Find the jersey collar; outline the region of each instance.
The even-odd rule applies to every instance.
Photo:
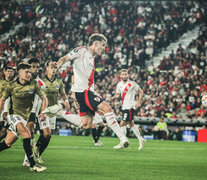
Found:
[[[56,80],[56,75],[52,81],[49,79],[47,75],[45,75],[45,77],[48,81],[52,83]]]
[[[26,84],[21,84],[19,80],[19,76],[16,81],[17,81],[17,83],[23,86],[29,85],[30,83],[30,81],[25,83]]]

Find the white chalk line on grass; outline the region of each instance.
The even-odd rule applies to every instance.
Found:
[[[109,146],[105,147],[104,146],[102,147],[94,147],[78,146],[49,146],[46,148],[53,149],[101,149],[99,150],[104,149],[113,149],[113,147],[107,147]],[[194,151],[203,150],[207,150],[207,148],[181,148],[177,147],[167,148],[163,147],[165,148],[159,147],[161,148],[151,147],[144,147],[143,150],[145,149],[150,150],[150,149],[157,150],[190,150]],[[16,149],[20,149],[23,147],[21,146],[16,146],[12,148]],[[136,149],[139,147],[128,147],[130,148],[126,148],[129,149]]]

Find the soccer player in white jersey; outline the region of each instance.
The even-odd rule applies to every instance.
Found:
[[[112,98],[113,99],[119,98],[120,94],[122,98],[122,104],[123,120],[121,120],[120,125],[120,126],[123,131],[125,135],[126,133],[126,123],[128,122],[130,127],[139,141],[139,146],[138,150],[141,150],[143,147],[143,145],[146,141],[141,135],[137,126],[134,125],[134,110],[141,106],[141,102],[143,94],[143,92],[142,90],[136,82],[129,80],[128,70],[126,69],[122,69],[120,72],[121,81],[117,84],[116,93]],[[135,98],[137,91],[139,95],[137,102],[136,104],[135,102]],[[120,149],[121,147],[118,145],[113,148],[117,149]]]
[[[95,111],[97,111],[104,115],[109,126],[115,133],[120,140],[120,145],[123,149],[129,146],[129,141],[120,128],[120,127],[116,120],[115,115],[111,108],[109,104],[100,97],[94,94],[94,78],[95,64],[94,60],[95,56],[101,56],[106,46],[107,40],[105,36],[101,34],[93,34],[89,37],[88,46],[86,47],[78,47],[74,49],[69,53],[63,57],[59,59],[58,63],[58,67],[61,67],[65,63],[69,61],[73,61],[74,81],[74,85],[71,90],[75,93],[77,100],[80,106],[80,115],[82,119],[83,125],[87,128],[91,128]]]
[[[33,150],[34,152],[36,145],[35,147],[34,131],[34,127],[36,119],[37,119],[40,127],[41,133],[41,134],[37,142],[38,146],[39,144],[39,150],[40,148],[42,153],[45,150],[49,143],[51,136],[51,132],[48,116],[44,121],[40,121],[40,118],[38,118],[39,115],[42,102],[41,98],[36,94],[35,97],[32,109],[31,114],[26,126],[29,130],[31,135],[31,144],[34,149]],[[31,65],[32,79],[36,80],[37,82],[40,86],[43,91],[45,91],[45,84],[43,80],[38,76],[40,68],[40,63],[38,59],[36,58],[32,58],[28,60],[28,64],[30,64]],[[25,153],[25,157],[23,162],[23,166],[30,166],[29,161]],[[36,157],[34,155],[35,160],[39,163],[43,163],[43,161],[40,156]]]

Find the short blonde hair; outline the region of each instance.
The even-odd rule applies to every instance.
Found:
[[[107,44],[107,39],[103,34],[95,33],[96,34],[92,34],[89,38],[88,45],[90,46],[94,43],[92,42],[99,41],[105,41]]]
[[[128,74],[128,69],[121,69],[120,71],[120,75],[122,72],[127,72]]]

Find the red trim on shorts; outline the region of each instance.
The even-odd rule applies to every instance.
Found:
[[[40,86],[43,86],[43,83],[39,80],[37,81]]]
[[[80,112],[80,117],[81,117],[87,114],[86,112]]]
[[[66,111],[65,115],[71,114],[73,113],[67,112]]]
[[[132,113],[130,108],[129,111],[129,121],[132,121]]]
[[[92,107],[89,101],[88,94],[88,90],[85,90],[84,93],[85,102],[88,107],[93,111],[95,111]]]

